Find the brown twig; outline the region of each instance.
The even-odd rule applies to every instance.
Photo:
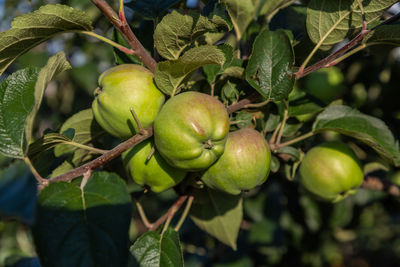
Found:
[[[145,129],[145,133],[136,135],[115,147],[99,157],[86,164],[76,168],[66,173],[56,177],[49,179],[48,182],[69,181],[80,176],[81,176],[90,170],[93,170],[101,166],[115,158],[121,154],[125,151],[137,144],[147,139],[152,136],[153,132],[152,126]]]
[[[371,176],[367,176],[364,180],[362,187],[363,188],[376,191],[381,191],[385,192],[390,195],[397,197],[400,197],[400,190],[399,186],[396,185],[387,180],[386,180]]]
[[[185,202],[189,195],[181,195],[177,200],[169,209],[164,215],[163,215],[155,222],[150,226],[149,230],[155,230],[169,218],[173,218],[172,217],[179,209],[184,202]]]
[[[124,12],[120,12],[122,16],[121,19],[118,15],[110,6],[105,0],[91,0],[93,4],[95,4],[109,20],[114,26],[121,34],[131,47],[133,50],[135,55],[154,73],[156,68],[156,62],[146,50],[136,37],[132,31],[124,16]]]
[[[233,104],[227,107],[227,110],[229,114],[233,114],[232,113],[244,108],[251,104],[258,99],[259,99],[259,95],[257,94],[252,94],[247,98],[240,100],[240,101]]]

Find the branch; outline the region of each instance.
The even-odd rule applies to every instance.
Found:
[[[155,222],[150,226],[149,230],[151,230],[151,231],[156,229],[162,224],[169,218],[173,218],[172,217],[185,201],[188,197],[190,195],[183,195],[178,198],[178,199],[169,209],[168,211]]]
[[[76,168],[66,173],[48,180],[49,183],[54,182],[65,181],[69,181],[80,176],[81,176],[90,170],[93,170],[103,165],[108,162],[117,157],[125,151],[139,143],[147,139],[152,136],[153,132],[152,125],[151,127],[146,128],[143,134],[138,134],[134,136],[122,143],[117,146],[111,150],[107,151],[106,153],[86,164]]]
[[[109,5],[105,0],[91,0],[93,4],[95,4],[109,20],[114,26],[121,34],[131,47],[137,57],[154,73],[156,68],[156,62],[146,50],[136,37],[132,31],[129,25],[126,21],[124,16],[124,12],[120,12],[122,18],[120,19],[118,15]]]
[[[231,105],[227,107],[227,110],[229,114],[233,114],[232,113],[244,108],[251,107],[250,105],[259,98],[259,95],[257,94],[252,94],[247,98],[243,99],[238,102]]]
[[[364,19],[361,32],[344,46],[337,51],[309,67],[304,69],[304,63],[296,74],[296,80],[303,77],[321,68],[333,66],[332,62],[338,63],[340,61],[335,61],[335,60],[360,43],[365,37],[365,36],[379,27],[385,25],[390,24],[400,19],[400,12],[376,26],[368,30],[367,29],[367,24]]]
[[[380,191],[385,192],[390,195],[397,197],[400,197],[400,190],[399,186],[396,185],[387,180],[381,179],[376,177],[368,176],[364,178],[364,181],[361,188],[363,188],[376,191]]]

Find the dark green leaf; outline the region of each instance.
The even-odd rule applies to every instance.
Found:
[[[364,40],[368,45],[385,44],[400,46],[400,24],[395,24],[393,25],[384,25],[379,27],[366,36]]]
[[[34,215],[37,198],[37,183],[26,164],[19,160],[18,162],[10,166],[6,169],[0,171],[0,215],[7,217],[17,217],[27,224],[32,224],[34,219]]]
[[[272,155],[271,158],[271,172],[275,173],[279,170],[280,166],[280,162],[278,158],[276,156]]]
[[[235,118],[235,124],[240,128],[245,128],[250,126],[251,124],[252,126],[252,121],[253,117],[252,114],[244,111],[239,111],[241,112],[238,112]]]
[[[295,0],[261,0],[262,3],[261,4],[259,10],[259,15],[262,15],[267,16],[268,19],[271,19],[274,14],[282,8],[289,5],[290,4],[295,2]]]
[[[377,152],[397,166],[400,166],[400,154],[398,142],[394,138],[392,133],[383,121],[371,116],[363,114],[357,110],[347,106],[337,105],[328,107],[327,109],[317,116],[313,126],[313,131],[317,132],[333,130],[340,133],[345,134],[360,140],[375,149]]]
[[[311,39],[315,44],[319,43],[325,46],[335,44],[343,40],[351,31],[362,27],[362,14],[357,0],[311,0],[308,6],[307,13],[307,31]],[[398,1],[396,0],[376,0],[372,1],[368,0],[362,0],[366,18],[368,24],[379,19],[385,10]]]
[[[148,18],[152,18],[153,19],[158,17],[164,13],[168,8],[180,2],[182,0],[134,0],[129,2],[126,6],[132,9],[139,14],[140,14]]]
[[[152,231],[147,232],[138,238],[135,243],[131,246],[130,251],[133,257],[131,262],[127,265],[130,267],[136,266],[151,267],[178,267],[183,266],[183,258],[182,251],[179,239],[179,234],[171,228],[169,228],[162,234]]]
[[[236,84],[235,84],[228,81],[227,82],[222,88],[221,97],[224,103],[230,103],[237,102],[239,98],[239,92],[237,88],[236,89]]]
[[[232,66],[234,66],[241,65],[242,61],[238,59],[233,59],[233,48],[229,45],[221,45],[219,47],[224,54],[225,56],[225,63],[222,65],[215,65],[215,64],[203,66],[203,70],[206,77],[210,85],[214,83],[217,76],[223,73],[223,71]]]
[[[285,99],[289,94],[293,87],[296,78],[292,72],[292,68],[294,63],[294,54],[288,36],[282,31],[272,32],[265,28],[257,37],[253,46],[253,51],[249,59],[248,65],[246,69],[246,79],[250,84],[254,88],[264,97],[275,101]]]
[[[37,140],[29,146],[29,154],[28,152],[29,158],[33,161],[35,161],[41,154],[42,153],[55,147],[59,144],[68,143],[72,140],[63,135],[58,133],[48,133],[43,136]]]
[[[227,29],[228,27],[225,20],[215,19],[210,20],[210,19],[197,13],[190,13],[186,15],[180,13],[174,10],[173,12],[165,16],[159,24],[158,24],[154,33],[154,43],[160,55],[169,60],[177,60],[184,51],[187,48],[194,43],[196,39],[208,32],[217,32],[222,29]]]
[[[206,188],[205,189],[197,191],[195,195],[195,199],[190,213],[190,217],[199,228],[208,233],[222,242],[236,250],[237,245],[236,242],[243,215],[242,202],[242,196],[230,195]]]
[[[158,62],[155,74],[155,82],[160,90],[169,95],[174,95],[177,91],[180,85],[184,82],[188,75],[200,67],[209,64],[214,64],[223,65],[226,59],[223,51],[216,46],[205,45],[190,49],[182,56],[178,60]]]
[[[113,266],[126,266],[126,261],[128,254],[128,234],[131,217],[131,200],[124,182],[120,177],[114,174],[103,172],[97,172],[92,174],[85,187],[81,188],[76,180],[72,183],[62,182],[51,184],[41,191],[37,211],[37,218],[33,230],[35,245],[43,267],[52,266],[66,267],[75,266],[102,266],[106,267]]]
[[[17,17],[13,20],[11,26],[12,28],[4,32],[0,32],[0,76],[16,58],[43,42],[58,34],[73,31],[92,31],[90,16],[83,12],[64,5],[47,5],[43,6],[38,10],[34,12]]]
[[[25,144],[29,143],[32,133],[33,122],[42,100],[43,94],[48,82],[57,74],[71,67],[66,60],[64,52],[60,52],[49,59],[47,64],[40,71],[30,68],[18,71],[14,73],[1,82],[0,87],[0,97],[2,104],[0,108],[0,152],[10,157],[23,158],[25,154]],[[23,137],[25,132],[26,139]]]
[[[26,119],[28,116],[35,102],[34,93],[35,84],[37,80],[39,71],[37,69],[27,68],[16,72],[9,76],[0,83],[0,102],[2,103],[0,107],[0,152],[9,157],[22,158],[24,157],[24,146],[25,142],[24,133]]]
[[[290,101],[289,106],[288,112],[289,116],[295,116],[307,114],[316,113],[322,111],[324,108],[324,104],[320,101],[317,99],[306,94],[303,94],[305,95],[292,101]]]

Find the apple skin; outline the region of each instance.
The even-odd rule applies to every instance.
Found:
[[[343,94],[345,90],[344,81],[344,77],[340,69],[336,67],[331,67],[329,68],[324,68],[314,72],[307,76],[305,82],[305,87],[302,89],[309,94],[317,98],[327,104],[339,98]]]
[[[349,195],[355,193],[357,188],[362,184],[364,177],[360,161],[355,154],[352,149],[342,142],[334,141],[324,143],[313,148],[307,152],[302,161],[300,167],[300,184],[308,191],[321,200],[324,200],[330,202],[337,202],[343,199]]]
[[[154,121],[165,100],[165,96],[156,88],[153,82],[153,73],[141,66],[133,64],[125,64],[116,66],[102,73],[99,79],[99,87],[95,92],[95,98],[92,104],[92,109],[96,120],[104,130],[114,136],[122,139],[126,139],[138,133],[139,129],[130,111],[131,106],[133,108],[143,127],[149,127]]]
[[[270,169],[271,155],[269,147],[264,137],[258,131],[248,128],[229,133],[224,153],[213,165],[204,172],[201,178],[204,183],[209,187],[215,189],[231,194],[238,194],[244,191],[248,191],[265,182],[269,174]]]
[[[149,139],[138,144],[129,150],[125,151],[122,155],[123,162],[126,169],[130,176],[134,181],[136,183],[143,186],[145,185],[149,186],[152,191],[158,193],[166,190],[174,186],[179,183],[184,179],[186,172],[175,168],[167,164],[167,163],[156,150],[148,161],[147,158],[154,144],[153,140]]]
[[[212,96],[197,92],[191,91],[179,94],[168,100],[162,108],[154,123],[154,135],[156,147],[160,153],[169,164],[178,168],[190,171],[198,171],[207,168],[217,160],[223,153],[228,132],[229,132],[229,119],[228,114],[223,104]]]

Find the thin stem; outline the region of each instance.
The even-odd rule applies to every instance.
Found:
[[[141,134],[144,130],[140,121],[136,113],[135,112],[133,106],[132,108],[131,106],[130,111],[135,121],[138,126],[139,130],[139,131]]]
[[[97,154],[104,154],[110,150],[104,150],[89,146],[83,144],[77,143],[73,141],[63,143],[65,144],[77,147],[83,149],[93,152]]]
[[[361,45],[355,48],[349,52],[338,58],[329,63],[328,63],[323,67],[330,67],[335,65],[346,59],[356,53],[364,49],[370,45],[365,44],[361,44]]]
[[[135,203],[140,217],[142,221],[146,228],[151,228],[153,224],[151,223],[150,222],[147,217],[141,204],[139,201],[135,200]]]
[[[271,138],[270,138],[269,142],[270,146],[271,144],[275,144],[276,142],[276,137],[280,128],[281,128],[281,124],[283,123],[280,122],[272,134]]]
[[[123,1],[125,0],[119,0],[119,16],[122,23],[126,23],[126,21],[124,9],[124,3]]]
[[[308,132],[310,133],[305,134],[293,139],[283,143],[277,145],[278,150],[280,148],[284,148],[282,147],[288,146],[303,140],[308,138],[314,135],[314,133],[312,132]]]
[[[146,50],[136,37],[132,31],[130,27],[126,21],[123,14],[123,18],[119,18],[116,13],[105,0],[91,0],[93,4],[95,4],[109,20],[114,26],[121,34],[133,50],[135,55],[154,73],[156,68],[156,62]]]
[[[168,211],[155,222],[152,225],[149,229],[149,230],[153,230],[157,229],[160,225],[166,221],[169,216],[173,216],[175,213],[185,201],[188,197],[188,195],[182,195],[184,196],[180,196],[176,202],[170,207]]]
[[[169,214],[165,223],[162,230],[161,235],[163,235],[168,228],[170,224],[172,219],[175,212],[173,213],[171,213]]]
[[[261,107],[267,105],[270,101],[271,100],[266,100],[260,103],[248,104],[243,107],[245,108],[256,108]]]
[[[121,154],[128,149],[145,140],[152,136],[153,132],[152,125],[144,130],[144,134],[138,134],[134,136],[105,153],[99,157],[86,164],[85,164],[66,173],[48,180],[50,182],[69,181],[82,175],[89,170],[93,170],[101,166],[115,158]]]
[[[259,95],[257,94],[252,94],[247,98],[243,99],[238,102],[231,105],[227,107],[227,110],[229,114],[233,114],[232,113],[244,108],[251,103],[259,98]]]
[[[39,184],[44,185],[44,186],[48,184],[48,180],[44,179],[37,171],[35,167],[33,165],[29,158],[29,157],[25,156],[24,159],[25,162],[29,167],[36,180],[37,180]]]
[[[192,194],[190,197],[189,195],[188,201],[186,203],[185,208],[177,224],[174,229],[175,231],[179,231],[179,230],[186,218],[191,208],[194,198],[194,197]]]
[[[284,106],[284,110],[282,122],[280,128],[279,134],[278,134],[276,143],[279,144],[280,144],[281,139],[283,134],[284,128],[286,124],[286,122],[288,118],[288,106],[285,100],[282,100],[282,102]]]
[[[98,39],[115,47],[121,51],[127,54],[131,55],[135,54],[134,50],[130,49],[119,44],[105,37],[100,35],[93,32],[87,31],[77,31],[78,33],[82,33],[84,34]]]

